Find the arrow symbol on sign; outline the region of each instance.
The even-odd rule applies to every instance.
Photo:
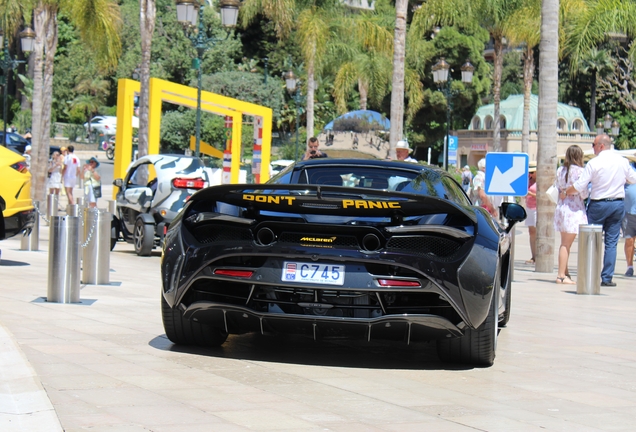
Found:
[[[487,193],[515,193],[515,191],[511,184],[526,173],[525,158],[523,157],[513,157],[513,166],[503,173],[499,169],[499,167],[495,167],[489,186]]]

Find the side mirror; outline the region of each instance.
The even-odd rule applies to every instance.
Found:
[[[515,203],[509,203],[505,202],[501,204],[501,208],[503,217],[509,221],[509,225],[506,232],[509,232],[516,223],[520,222],[525,220],[527,216],[526,212],[523,206]]]
[[[113,185],[117,187],[122,188],[123,184],[123,180],[119,178],[113,181]]]

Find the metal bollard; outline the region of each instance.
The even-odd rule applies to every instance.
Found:
[[[98,285],[109,284],[110,260],[110,237],[112,214],[92,208],[85,210],[86,218],[85,216],[84,236],[87,240],[87,245],[83,249],[82,260],[82,283],[87,284]]]
[[[34,213],[34,217],[33,226],[31,230],[28,234],[25,232],[22,233],[20,250],[27,251],[39,251],[39,224],[40,220],[39,205],[39,201],[33,201],[33,205],[35,209]]]
[[[602,225],[579,225],[579,232],[577,271],[577,294],[597,295],[600,294],[601,271],[603,251]]]
[[[50,221],[48,282],[47,297],[47,302],[70,303],[80,303],[80,221],[78,216],[53,216]]]
[[[49,194],[47,197],[47,209],[46,216],[47,214],[47,219],[49,219],[49,221],[52,216],[58,216],[59,195],[55,194]]]
[[[83,197],[79,197],[75,198],[75,203],[81,207],[83,207],[85,206],[84,199]]]
[[[68,216],[79,217],[80,217],[80,206],[77,204],[72,204],[74,205],[68,204],[67,207],[66,212]]]

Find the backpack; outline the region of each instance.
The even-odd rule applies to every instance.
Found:
[[[462,185],[469,185],[470,183],[470,177],[467,175],[462,175]]]

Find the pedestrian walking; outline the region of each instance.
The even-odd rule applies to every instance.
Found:
[[[613,287],[617,284],[612,281],[616,262],[616,251],[622,222],[625,212],[624,203],[625,191],[624,187],[625,183],[636,183],[636,171],[632,170],[626,158],[611,150],[611,139],[607,134],[597,135],[592,146],[596,157],[589,161],[579,179],[565,191],[561,192],[560,197],[564,198],[568,195],[584,192],[591,183],[590,199],[587,210],[588,223],[597,224],[603,227],[605,249],[601,279],[601,286]]]
[[[62,171],[63,181],[69,204],[74,206],[75,202],[73,196],[73,189],[77,183],[77,179],[80,174],[80,168],[79,159],[73,154],[74,150],[73,146],[70,144],[66,150],[67,153],[63,161],[64,165],[63,172]]]
[[[633,265],[635,249],[636,227],[636,184],[632,184],[625,187],[625,217],[623,221],[623,232],[625,240],[624,250],[627,263],[627,270],[624,276],[633,276],[634,272]]]
[[[526,264],[534,265],[536,261],[536,239],[537,235],[536,228],[536,216],[537,212],[536,203],[536,190],[537,186],[536,181],[536,162],[532,162],[529,164],[528,175],[528,192],[526,196],[526,212],[527,216],[524,224],[528,227],[531,253],[531,259],[527,260]]]
[[[560,194],[554,214],[554,227],[556,232],[560,232],[561,241],[558,256],[558,272],[556,280],[556,284],[576,284],[571,278],[568,268],[568,264],[571,247],[578,233],[580,224],[587,224],[588,220],[586,215],[584,199],[588,197],[588,188],[578,193],[567,195]],[[559,191],[565,191],[579,179],[583,173],[583,151],[578,145],[572,145],[567,149],[563,166],[558,168],[556,176],[556,186]]]
[[[85,200],[89,207],[94,208],[97,206],[97,199],[101,197],[101,177],[97,169],[101,163],[94,157],[91,157],[83,167],[84,191]]]
[[[47,184],[47,188],[49,189],[49,194],[59,195],[60,189],[62,185],[62,174],[63,166],[62,157],[59,152],[55,151],[49,164],[48,170],[49,176]]]
[[[485,191],[485,177],[486,161],[483,157],[478,163],[478,171],[473,179],[473,188],[474,204],[485,208],[493,217],[497,217],[498,213],[497,209]]]
[[[462,187],[467,194],[468,194],[470,190],[473,177],[472,173],[469,166],[465,165],[462,170],[461,177],[462,183]]]

